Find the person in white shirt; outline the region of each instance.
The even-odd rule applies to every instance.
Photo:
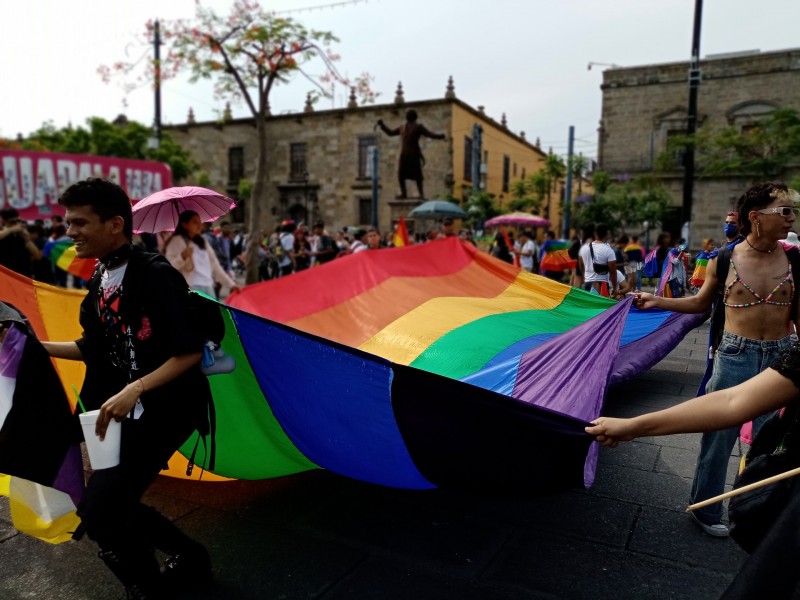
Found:
[[[197,212],[190,210],[186,210],[179,215],[179,221],[174,233],[165,244],[165,255],[168,261],[179,271],[183,274],[190,288],[203,292],[212,297],[216,297],[214,286],[215,281],[232,292],[240,290],[236,282],[227,274],[220,264],[216,254],[201,234],[202,222]]]
[[[518,242],[514,244],[514,253],[519,256],[520,264],[521,268],[530,272],[534,272],[534,268],[535,256],[537,252],[537,248],[530,232],[526,231],[521,231]]]
[[[595,229],[594,241],[588,243],[581,247],[578,258],[584,271],[584,280],[583,289],[589,292],[593,289],[602,295],[612,298],[618,291],[616,256],[613,249],[607,243],[609,232],[608,226],[600,223]]]

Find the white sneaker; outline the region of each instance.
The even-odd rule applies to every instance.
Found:
[[[695,523],[707,534],[716,537],[729,537],[729,527],[722,523],[707,524],[700,519],[693,511],[690,515]]]

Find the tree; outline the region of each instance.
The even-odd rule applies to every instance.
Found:
[[[467,220],[473,228],[500,214],[499,210],[492,195],[487,192],[478,192],[471,195],[467,200],[465,204],[465,209],[468,215]]]
[[[575,219],[577,228],[591,224],[606,223],[613,231],[624,232],[626,227],[637,226],[643,222],[658,223],[662,221],[670,205],[670,195],[658,178],[652,175],[643,175],[630,180],[625,179],[613,183],[605,172],[597,171],[594,176],[595,194],[586,198],[586,201],[575,205]]]
[[[91,117],[86,120],[86,126],[56,128],[52,122],[47,122],[25,139],[18,143],[19,149],[72,153],[156,161],[168,164],[176,181],[186,178],[197,168],[197,164],[188,152],[172,140],[169,135],[164,134],[159,148],[149,148],[147,142],[152,133],[149,127],[134,121],[112,123],[98,117]]]
[[[743,128],[730,126],[722,128],[706,127],[700,129],[694,136],[673,136],[668,140],[667,147],[656,159],[656,170],[661,171],[673,171],[679,168],[684,152],[694,146],[698,174],[702,177],[712,177],[735,175],[750,177],[755,180],[769,180],[787,176],[791,172],[796,173],[800,158],[800,113],[793,109],[778,109],[755,123]]]
[[[550,218],[551,200],[552,193],[556,190],[559,179],[563,178],[566,172],[566,166],[562,158],[554,153],[550,152],[545,159],[544,172],[548,182],[547,193],[547,202],[544,217]]]
[[[268,151],[266,121],[269,116],[269,97],[275,85],[288,82],[293,75],[300,74],[313,83],[317,94],[325,94],[323,87],[306,72],[305,66],[317,58],[323,63],[327,76],[346,84],[351,84],[339,75],[332,63],[339,58],[330,52],[329,44],[338,41],[331,32],[309,30],[294,20],[265,11],[258,3],[250,0],[235,0],[228,16],[223,17],[197,3],[194,19],[163,22],[161,27],[168,50],[160,64],[149,63],[145,77],[154,80],[168,78],[187,70],[193,83],[201,79],[214,79],[216,95],[243,101],[255,121],[257,140],[256,168],[251,197],[248,206],[248,226],[251,234],[248,239],[247,283],[258,282],[258,248],[262,223],[262,208],[267,202],[267,155]],[[365,103],[375,98],[369,88],[369,76],[364,74],[353,85]],[[112,70],[130,75],[136,64],[116,63]],[[101,75],[107,78],[112,69],[101,67]],[[147,34],[151,38],[153,23],[147,23]]]
[[[589,166],[589,160],[581,154],[569,157],[567,165],[578,185],[577,194],[579,197],[582,193],[582,184],[584,175]]]
[[[529,181],[520,179],[512,183],[510,191],[512,197],[507,206],[511,212],[518,211],[536,213],[540,210],[543,199],[541,195],[537,196],[531,188]]]

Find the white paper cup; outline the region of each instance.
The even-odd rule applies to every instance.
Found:
[[[95,428],[99,410],[94,410],[79,414],[80,421],[83,431],[90,462],[93,469],[98,470],[113,467],[119,464],[120,456],[121,424],[113,419],[109,422],[105,437],[102,442],[95,432]]]

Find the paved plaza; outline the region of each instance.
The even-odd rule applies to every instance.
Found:
[[[222,599],[428,600],[571,599],[712,599],[723,591],[746,556],[731,540],[710,538],[699,531],[685,512],[700,436],[695,434],[643,439],[602,451],[596,483],[591,490],[578,489],[543,497],[471,495],[442,491],[412,492],[369,485],[321,471],[266,481],[211,484],[159,478],[145,498],[211,549],[216,582],[211,588],[185,598]],[[123,589],[95,556],[96,546],[87,540],[53,546],[17,533],[10,524],[7,500],[0,502],[0,598],[50,600],[123,598]],[[693,396],[703,371],[708,329],[706,325],[689,333],[666,359],[635,381],[609,391],[606,414],[623,417],[673,405]]]

